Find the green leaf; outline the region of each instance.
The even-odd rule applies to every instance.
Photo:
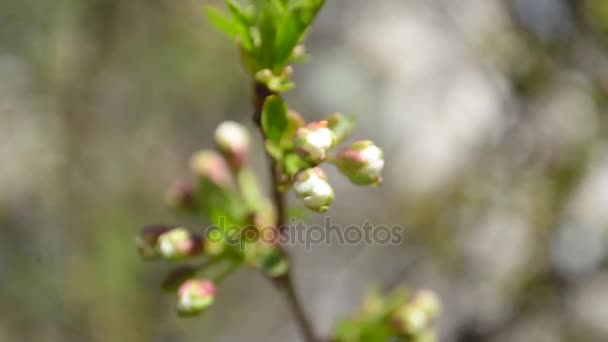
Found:
[[[258,210],[264,203],[264,197],[259,187],[258,181],[253,172],[248,168],[241,168],[237,175],[237,179],[240,190],[243,200],[247,206],[249,210]]]
[[[240,23],[242,25],[246,27],[253,26],[254,22],[251,19],[250,15],[246,14],[245,9],[244,11],[236,0],[225,0],[226,7],[227,7],[232,15],[233,19]]]
[[[312,165],[302,159],[295,153],[291,153],[286,155],[284,159],[284,169],[286,173],[290,176],[295,175],[299,171],[305,169],[310,168]]]
[[[302,39],[305,33],[323,5],[325,0],[309,0],[299,2],[297,6],[291,6],[287,15],[285,15],[279,25],[274,50],[274,67],[272,71],[279,72],[288,64],[294,48]]]
[[[274,48],[277,31],[277,24],[280,20],[282,10],[276,0],[268,0],[264,2],[260,12],[258,26],[260,31],[261,39],[260,63],[262,68],[272,68],[274,56]]]
[[[228,16],[223,13],[218,9],[211,6],[205,7],[205,13],[209,21],[215,29],[226,34],[232,38],[236,38],[241,30],[240,25],[236,23]]]
[[[280,146],[281,138],[288,125],[287,108],[281,97],[274,95],[271,96],[267,97],[263,107],[261,120],[262,126],[265,136],[268,140],[270,142],[277,146]]]
[[[327,119],[329,127],[335,134],[337,139],[338,144],[344,140],[352,131],[356,125],[356,120],[354,116],[345,116],[339,113],[336,113]]]
[[[240,6],[237,1],[233,0],[225,0],[226,5],[231,14],[237,28],[237,33],[239,38],[242,45],[245,50],[250,51],[253,49],[253,41],[250,32],[250,27],[254,24]]]

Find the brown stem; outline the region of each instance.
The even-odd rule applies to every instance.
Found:
[[[277,278],[269,278],[273,284],[284,296],[296,322],[302,336],[306,342],[318,342],[320,341],[316,336],[313,328],[298,298],[290,271],[289,270],[286,274]],[[285,227],[286,221],[286,200],[284,194],[279,189],[281,174],[276,161],[273,157],[267,154],[271,178],[271,191],[273,203],[277,213],[275,225],[279,231]],[[262,130],[261,119],[262,110],[265,99],[269,96],[274,94],[265,85],[256,83],[254,87],[254,106],[255,110],[253,119],[257,126]]]

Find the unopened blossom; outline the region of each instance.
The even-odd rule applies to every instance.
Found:
[[[367,140],[362,140],[354,143],[339,152],[336,159],[336,164],[341,172],[348,177],[351,182],[357,185],[378,185],[382,180],[382,172],[384,165],[384,158],[382,150],[371,141]]]
[[[393,322],[398,331],[404,334],[413,335],[424,334],[425,331],[428,331],[433,320],[438,316],[440,309],[440,303],[438,298],[433,291],[426,290],[421,290],[414,295],[410,300],[399,307],[392,316]]]
[[[186,180],[178,180],[169,188],[167,192],[165,197],[167,204],[171,207],[179,210],[190,211],[196,208],[196,204],[193,184]]]
[[[175,228],[164,233],[159,236],[156,246],[158,253],[163,257],[169,260],[181,260],[188,257],[195,256],[201,253],[203,248],[203,242],[200,237],[191,233],[187,230],[183,228]]]
[[[234,183],[230,169],[226,161],[223,156],[216,152],[211,150],[202,150],[191,157],[190,166],[194,174],[202,178],[207,179],[217,186],[224,189],[232,187]]]
[[[322,213],[328,210],[334,198],[334,192],[331,186],[328,182],[325,174],[321,168],[315,167],[298,172],[294,177],[293,186],[296,193],[297,197],[302,198],[306,206],[312,210]]]
[[[214,301],[216,293],[216,287],[212,281],[205,279],[191,279],[184,282],[178,289],[178,295],[177,310],[182,315],[195,315],[203,311],[211,305]]]
[[[297,153],[304,159],[314,164],[319,164],[327,157],[327,153],[336,145],[336,137],[332,130],[328,128],[328,124],[327,121],[317,121],[300,128],[296,132],[294,140],[294,146]]]
[[[242,125],[233,121],[225,121],[218,126],[215,131],[215,141],[219,149],[224,155],[232,167],[237,168],[237,169],[243,166],[247,159],[249,153],[250,143],[249,131]]]

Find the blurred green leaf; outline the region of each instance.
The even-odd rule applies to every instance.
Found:
[[[221,32],[227,34],[230,38],[235,38],[240,35],[241,30],[240,25],[236,23],[228,16],[223,13],[218,9],[212,6],[205,7],[205,13],[208,19],[212,26]]]
[[[291,6],[287,15],[283,17],[280,23],[279,23],[275,46],[273,71],[279,72],[288,64],[294,48],[300,41],[308,28],[312,23],[318,12],[324,4],[324,0],[308,0],[306,1],[299,1],[295,6]]]
[[[284,163],[283,163],[285,171],[289,176],[292,176],[299,171],[311,167],[311,164],[303,160],[295,153],[291,153],[286,155],[284,159]]]
[[[259,16],[259,22],[258,24],[262,42],[260,54],[260,63],[262,68],[271,68],[272,70],[274,55],[274,47],[277,31],[277,24],[280,20],[282,9],[281,4],[274,0],[267,0],[269,1],[264,1]]]
[[[281,97],[274,95],[267,97],[263,107],[261,120],[264,133],[267,139],[276,146],[280,146],[281,138],[288,125],[287,108]]]
[[[225,0],[226,5],[230,12],[237,27],[238,36],[243,47],[246,51],[251,51],[254,47],[252,38],[250,34],[250,27],[254,24],[240,6],[235,0]]]
[[[241,194],[245,203],[249,210],[256,210],[260,208],[260,206],[264,204],[264,197],[258,183],[258,181],[255,175],[250,169],[246,168],[242,168],[237,175],[237,179]]]
[[[342,142],[352,131],[356,125],[356,118],[353,116],[345,116],[339,113],[337,113],[327,118],[329,128],[335,133],[337,139],[337,143]]]

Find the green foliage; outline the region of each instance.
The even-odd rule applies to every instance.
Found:
[[[287,112],[287,108],[282,99],[279,96],[273,95],[266,98],[262,112],[262,129],[268,141],[276,146],[280,146],[282,137],[288,126]]]
[[[294,59],[293,53],[294,49],[302,40],[317,14],[324,4],[324,0],[278,0],[256,1],[243,9],[235,0],[226,0],[225,3],[230,15],[222,14],[219,10],[213,7],[207,7],[206,13],[209,20],[214,27],[238,42],[242,49],[243,60],[252,76],[261,70],[267,69],[279,74]]]

